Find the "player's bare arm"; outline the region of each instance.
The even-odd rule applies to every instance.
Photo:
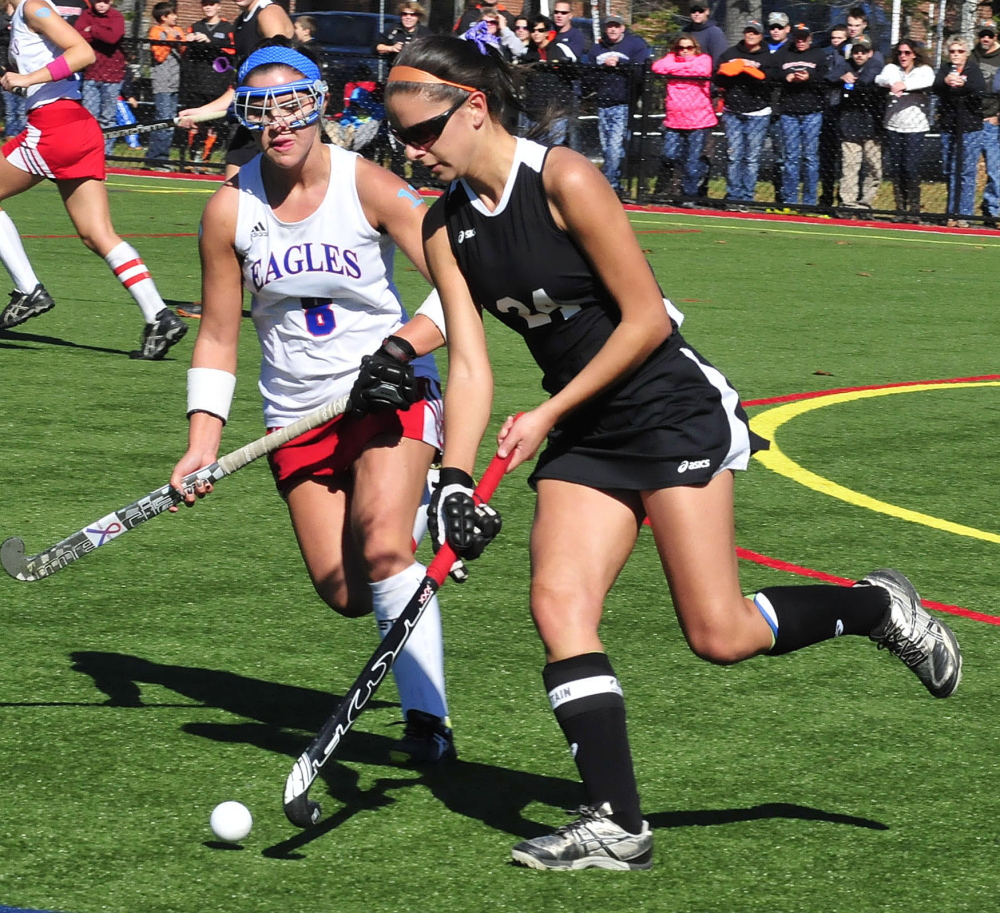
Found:
[[[508,419],[500,431],[500,455],[519,450],[511,464],[512,468],[535,454],[554,425],[606,388],[638,368],[667,337],[672,329],[659,289],[619,201],[604,177],[582,156],[565,147],[551,149],[542,175],[554,220],[579,245],[621,309],[622,320],[590,363],[559,393],[516,419]]]
[[[92,47],[83,37],[43,0],[28,0],[25,6],[24,15],[25,21],[30,29],[50,40],[64,51],[62,56],[69,73],[75,73],[87,67],[95,61],[95,55]],[[4,89],[24,88],[56,81],[51,68],[47,66],[26,74],[11,72],[5,73],[0,81]]]
[[[419,193],[396,175],[368,160],[359,157],[356,162],[356,182],[363,209],[370,224],[378,230],[387,232],[399,248],[427,281],[431,281],[426,263],[422,239],[422,224],[428,208]],[[445,343],[443,331],[428,317],[418,314],[394,335],[407,339],[419,356],[435,350]]]
[[[554,217],[581,248],[621,310],[621,322],[595,357],[579,375],[552,400],[553,406],[558,405],[558,420],[607,387],[633,371],[671,334],[670,318],[664,307],[662,294],[637,241],[627,217],[611,187],[599,172],[581,156],[564,147],[550,152],[543,175]]]
[[[238,190],[232,181],[219,189],[210,199],[203,214],[199,246],[202,270],[202,316],[192,358],[192,368],[207,368],[235,375],[237,364],[237,350],[242,314],[243,289],[240,263],[234,246]],[[188,450],[175,467],[170,480],[171,485],[178,489],[184,476],[214,462],[219,450],[224,422],[218,416],[205,412],[194,412],[189,419]],[[211,485],[205,485],[186,495],[185,500],[188,504],[211,491]]]
[[[262,39],[282,35],[288,38],[294,38],[294,27],[288,15],[280,5],[276,3],[270,5],[259,11],[258,15],[259,31]]]
[[[461,469],[473,475],[478,447],[489,421],[493,396],[493,379],[482,318],[452,252],[443,221],[444,206],[436,205],[428,211],[424,225],[424,248],[432,280],[442,299],[448,334],[449,373],[445,393],[445,450],[443,464]]]

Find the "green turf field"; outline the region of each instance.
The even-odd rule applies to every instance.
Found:
[[[775,440],[791,462],[851,492],[854,500],[830,497],[755,462],[737,485],[738,545],[761,555],[844,578],[890,564],[909,573],[925,598],[992,618],[948,617],[965,650],[965,678],[954,698],[935,702],[901,664],[857,637],[726,669],[703,664],[686,649],[647,533],[609,600],[603,636],[625,690],[645,812],[656,832],[655,868],[650,873],[542,873],[509,866],[510,844],[550,829],[583,797],[541,685],[542,654],[527,612],[526,544],[533,504],[524,469],[507,478],[496,497],[506,525],[465,586],[443,590],[452,710],[461,761],[423,774],[388,764],[399,709],[389,682],[311,790],[326,812],[320,827],[300,833],[284,820],[280,796],[291,765],[364,664],[374,645],[374,623],[334,616],[311,591],[282,505],[262,463],[222,482],[207,503],[148,523],[45,581],[23,585],[0,574],[0,759],[0,905],[85,913],[372,913],[425,910],[549,913],[597,911],[824,913],[995,911],[1000,903],[996,712],[1000,657],[997,486],[1000,386],[977,384],[823,403],[780,425]],[[748,402],[813,391],[996,374],[998,238],[633,212],[632,221],[666,291],[686,313],[685,337],[725,371]],[[58,308],[0,338],[0,538],[22,536],[32,554],[164,483],[186,443],[185,378],[196,327],[162,364],[129,361],[142,327],[139,312],[102,263],[78,244],[53,189],[43,187],[5,204]],[[114,177],[109,184],[116,227],[140,249],[167,300],[183,304],[200,296],[195,227],[210,184]],[[493,323],[498,419],[539,401],[538,373],[514,336]],[[246,321],[237,398],[224,443],[228,450],[261,434],[255,333]],[[250,807],[256,828],[238,849],[216,845],[207,824],[212,807],[228,798]],[[804,579],[771,567],[743,561],[745,589]],[[410,303],[420,300],[423,279],[401,261],[398,277]],[[861,496],[937,521],[924,524],[864,506]],[[747,410],[764,421],[771,405]]]

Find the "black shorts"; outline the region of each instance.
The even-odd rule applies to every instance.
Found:
[[[752,432],[738,395],[724,376],[675,333],[666,355],[648,382],[642,385],[642,396],[627,403],[609,397],[587,406],[554,429],[529,481],[534,488],[538,480],[548,478],[571,482],[602,490],[645,491],[677,486],[704,484],[725,469],[745,469],[753,452],[769,448],[769,443]]]

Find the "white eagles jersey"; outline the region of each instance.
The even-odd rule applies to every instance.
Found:
[[[373,228],[363,212],[355,184],[356,154],[334,146],[326,146],[331,157],[330,183],[323,203],[306,219],[293,223],[280,222],[268,204],[261,179],[260,156],[241,168],[235,248],[241,259],[244,285],[252,294],[251,312],[263,351],[259,388],[263,397],[266,426],[281,428],[316,408],[351,392],[363,356],[372,353],[408,319],[392,280],[395,245],[389,236]],[[438,378],[433,356],[424,356],[413,362],[416,376]]]
[[[22,74],[31,73],[44,67],[63,54],[63,49],[46,38],[30,29],[24,19],[25,0],[20,0],[11,19],[11,32],[8,56],[12,69]],[[62,99],[81,100],[80,74],[73,74],[65,79],[32,86],[26,90],[28,110]],[[60,15],[51,0],[43,0],[52,9],[52,15]]]

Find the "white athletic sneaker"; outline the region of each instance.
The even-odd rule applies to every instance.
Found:
[[[958,642],[950,628],[930,615],[921,604],[919,595],[909,580],[901,572],[891,569],[880,569],[872,572],[854,586],[869,585],[883,587],[890,595],[890,606],[883,620],[870,634],[870,638],[881,649],[887,649],[902,660],[917,676],[933,696],[943,698],[950,696],[957,688],[961,679],[962,657]]]
[[[574,870],[589,868],[599,868],[617,870],[649,870],[652,866],[652,835],[648,822],[643,821],[641,833],[630,834],[610,819],[611,805],[606,802],[599,807],[584,807],[568,813],[582,816],[569,824],[558,828],[553,834],[521,842],[512,848],[512,857],[515,862],[532,868]]]

